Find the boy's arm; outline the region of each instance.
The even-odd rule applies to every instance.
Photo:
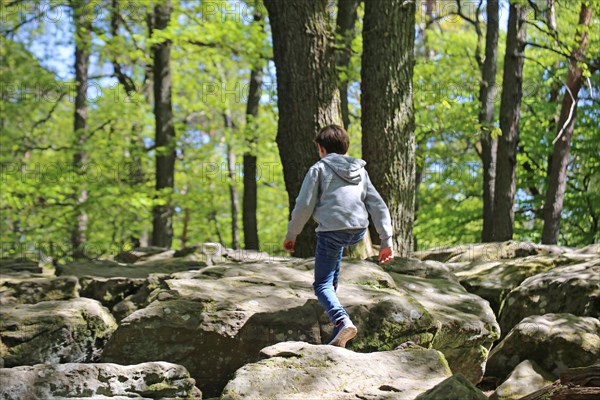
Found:
[[[318,179],[319,173],[318,169],[311,167],[304,178],[300,191],[296,199],[296,203],[291,215],[291,219],[288,224],[286,240],[295,240],[312,214],[316,205],[318,197],[319,181]]]
[[[393,232],[390,213],[388,208],[384,201],[371,182],[368,173],[364,169],[366,180],[367,193],[364,201],[367,209],[372,218],[373,222],[381,240],[380,248],[392,247],[392,238]]]

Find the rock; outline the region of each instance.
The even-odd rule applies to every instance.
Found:
[[[27,278],[5,277],[0,278],[0,305],[9,304],[33,304],[44,301],[57,300],[66,300],[79,297],[80,285],[78,280],[74,275],[54,278]]]
[[[387,272],[392,272],[404,275],[414,276],[423,278],[442,279],[447,279],[458,283],[457,277],[452,272],[448,266],[440,262],[434,261],[422,261],[412,258],[395,258],[381,267]]]
[[[531,315],[541,315],[549,313],[568,313],[580,316],[600,316],[600,258],[596,258],[579,264],[558,267],[525,279],[520,285],[508,294],[502,305],[498,319],[503,336],[524,318]]]
[[[490,261],[512,259],[524,257],[532,255],[539,255],[550,254],[559,255],[569,250],[557,246],[547,245],[542,245],[525,242],[508,241],[504,242],[487,243],[462,245],[453,247],[440,247],[424,251],[414,253],[415,257],[422,260],[431,260],[450,263],[459,262]]]
[[[85,276],[80,279],[81,285],[81,296],[97,300],[110,310],[118,303],[122,301],[128,296],[135,294],[145,283],[147,279],[139,278],[105,278],[101,277]]]
[[[146,260],[157,254],[168,253],[170,258],[174,252],[167,248],[155,246],[149,246],[147,247],[140,247],[129,250],[123,251],[114,257],[115,261],[122,263],[134,263],[139,261]]]
[[[77,298],[64,301],[45,301],[33,305],[21,304],[0,307],[0,357],[6,367],[44,363],[93,362],[98,360],[103,347],[108,338],[116,328],[116,322],[108,310],[95,300],[83,298]]]
[[[176,273],[159,283],[146,300],[149,305],[136,311],[123,320],[107,345],[102,357],[102,361],[129,364],[158,359],[185,365],[206,396],[218,396],[233,373],[243,365],[256,359],[261,348],[283,341],[296,340],[318,344],[331,333],[332,328],[314,294],[312,285],[314,260],[290,259],[285,262],[270,261],[209,266],[201,270]],[[340,280],[339,296],[359,330],[357,337],[348,344],[349,348],[361,351],[392,350],[402,343],[411,340],[425,347],[429,346],[438,328],[427,311],[412,297],[396,289],[393,279],[378,266],[369,262],[344,260]]]
[[[521,400],[597,400],[600,396],[600,361],[594,365],[587,367],[570,369],[562,373],[559,380],[555,381],[554,383],[520,399]]]
[[[111,310],[117,321],[120,321],[135,311],[148,305],[149,303],[148,299],[151,293],[155,290],[161,288],[169,289],[162,283],[171,276],[168,274],[161,274],[151,273],[143,282],[141,288],[134,293],[127,296],[121,301],[113,306]]]
[[[38,262],[36,262],[25,257],[10,258],[8,257],[0,257],[0,274],[8,274],[18,272],[38,273],[42,273],[43,271]]]
[[[441,382],[431,389],[421,395],[417,396],[415,400],[487,400],[487,397],[466,378],[461,373],[457,373]]]
[[[166,362],[148,362],[142,364],[125,366],[107,363],[89,364],[71,363],[51,365],[43,364],[0,369],[0,398],[7,400],[72,398],[115,398],[119,396],[124,398],[167,399],[179,398],[200,399],[202,395],[199,389],[194,386],[195,382],[184,367]]]
[[[73,275],[79,277],[90,276],[110,278],[120,277],[125,278],[146,278],[152,273],[170,273],[204,268],[207,264],[201,261],[189,260],[182,258],[169,258],[162,260],[150,260],[133,264],[125,264],[107,260],[76,261],[62,266],[57,266],[56,271],[57,275]]]
[[[512,260],[494,261],[478,261],[456,268],[453,272],[458,278],[463,286],[471,293],[473,293],[489,301],[492,308],[496,314],[499,312],[501,303],[509,292],[520,284],[527,278],[536,274],[547,271],[559,266],[571,263],[574,261],[564,256],[544,255],[537,255]]]
[[[405,291],[422,305],[432,317],[439,328],[434,337],[431,346],[444,354],[453,372],[462,374],[474,384],[478,383],[482,379],[489,350],[494,342],[500,337],[500,330],[494,314],[487,301],[473,294],[468,293],[456,280],[441,278],[431,279],[390,272],[397,286]]]
[[[262,349],[261,355],[267,358],[254,363],[245,365],[236,372],[234,377],[225,387],[221,400],[278,398],[293,399],[412,399],[443,380],[451,374],[442,354],[436,350],[416,349],[398,350],[369,353],[358,353],[338,347],[323,345],[313,345],[301,342],[284,342]]]
[[[553,383],[556,377],[541,369],[537,363],[529,360],[525,360],[516,366],[509,376],[494,392],[490,397],[490,400],[517,400],[533,392]]]
[[[569,314],[548,314],[539,316],[531,316],[524,319],[512,329],[504,339],[496,346],[492,350],[486,366],[486,374],[503,379],[520,363],[525,360],[535,361],[541,368],[557,377],[567,368],[588,366],[600,359],[600,322],[597,318],[589,317],[581,317]]]

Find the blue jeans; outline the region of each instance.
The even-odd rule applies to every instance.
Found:
[[[317,240],[314,275],[315,273],[315,280],[313,284],[315,294],[328,315],[329,319],[334,323],[340,319],[348,315],[336,296],[335,289],[337,288],[341,261],[344,247],[356,244],[362,239],[366,232],[366,228],[359,229],[332,231],[324,231],[316,232]]]

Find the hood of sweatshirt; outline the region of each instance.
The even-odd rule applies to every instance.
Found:
[[[350,156],[342,155],[335,153],[329,153],[320,160],[323,162],[336,173],[339,177],[348,182],[354,184],[359,184],[361,180],[360,170],[367,164],[364,160],[355,158]]]

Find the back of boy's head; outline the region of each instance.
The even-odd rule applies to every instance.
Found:
[[[343,127],[331,124],[322,128],[316,136],[314,142],[321,145],[329,153],[345,154],[349,147],[349,136]]]

